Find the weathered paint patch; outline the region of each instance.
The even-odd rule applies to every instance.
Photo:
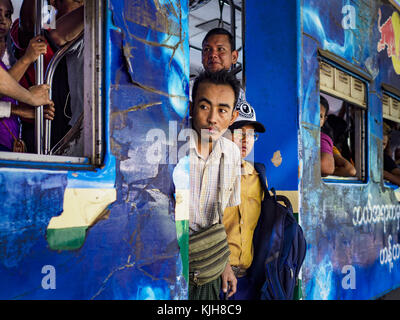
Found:
[[[94,225],[104,214],[110,204],[116,200],[116,189],[104,189],[66,188],[64,195],[63,210],[62,214],[57,217],[53,217],[50,221],[47,231],[47,239],[52,250],[74,250],[80,248],[83,244],[85,237],[84,231],[89,227]]]
[[[275,167],[279,167],[280,166],[282,162],[282,158],[281,154],[279,150],[278,150],[276,151],[275,151],[272,158],[271,157],[271,162],[273,163]]]
[[[75,250],[81,248],[85,240],[87,228],[87,226],[83,226],[81,227],[72,227],[56,229],[47,229],[46,234],[46,238],[50,248],[53,250]]]

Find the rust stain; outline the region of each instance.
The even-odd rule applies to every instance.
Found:
[[[111,113],[111,119],[113,122],[118,118],[116,117],[121,117],[120,122],[121,120],[121,124],[118,129],[122,129],[125,125],[125,119],[124,115],[130,112],[134,112],[140,110],[144,110],[151,107],[159,105],[160,105],[163,103],[160,101],[156,102],[155,102],[137,105],[124,110],[119,111],[115,111]]]
[[[169,18],[170,14],[178,18],[178,15],[172,4],[168,3],[161,6],[158,1],[153,1],[156,8],[155,17],[150,14],[154,10],[148,6],[150,5],[146,2],[135,4],[131,2],[125,5],[125,14],[126,20],[139,25],[149,28],[156,31],[172,33],[178,36],[180,31],[180,29],[177,23]],[[180,7],[180,4],[177,5]]]
[[[126,113],[134,111],[143,110],[153,106],[160,105],[163,103],[160,100],[159,102],[155,102],[146,104],[143,104],[128,108],[128,109],[121,111],[121,113]]]
[[[187,100],[186,96],[175,95],[166,93],[164,92],[151,87],[143,85],[137,82],[132,79],[132,82],[137,86],[143,89],[144,90],[157,94],[171,98],[177,98],[183,100]]]
[[[128,36],[147,45],[166,48],[173,50],[169,63],[169,67],[177,49],[181,46],[183,51],[183,44],[186,34],[182,35],[182,10],[180,10],[180,3],[178,3],[178,14],[172,4],[167,4],[163,6],[157,2],[154,2],[157,10],[155,18],[148,15],[147,3],[145,2],[142,7],[130,5],[127,9],[127,13],[124,18],[125,29],[128,34]],[[166,39],[169,40],[172,35],[179,37],[179,41],[174,45],[170,45],[162,43],[146,40],[136,36],[129,31],[129,28],[126,23],[126,20],[141,25],[150,29],[168,34],[170,36]],[[169,20],[169,13],[176,17],[179,21],[179,23]],[[126,60],[130,59],[125,55]],[[128,60],[128,65],[130,64]]]
[[[130,254],[127,259],[127,263],[115,269],[109,273],[103,282],[102,286],[101,287],[97,292],[91,299],[92,300],[93,300],[104,291],[106,285],[109,280],[116,272],[121,271],[125,269],[134,267],[135,263],[135,262],[132,263],[130,262],[131,256]]]

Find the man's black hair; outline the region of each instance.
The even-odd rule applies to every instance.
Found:
[[[230,86],[233,90],[235,95],[235,99],[233,107],[234,110],[240,93],[240,83],[233,73],[224,69],[216,72],[202,71],[196,78],[192,90],[192,102],[195,103],[195,99],[199,85],[200,83],[205,82],[217,85],[226,85]]]
[[[223,28],[216,28],[212,29],[207,33],[202,42],[202,47],[206,41],[210,36],[217,35],[224,35],[228,36],[229,41],[231,46],[231,51],[233,51],[235,50],[234,39],[231,33],[227,30]]]
[[[324,106],[325,110],[325,114],[327,117],[329,110],[329,104],[326,98],[322,96],[320,96],[320,104],[321,104]]]

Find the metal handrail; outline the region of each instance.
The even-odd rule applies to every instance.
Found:
[[[43,150],[42,146],[43,130],[43,106],[37,106],[35,113],[35,146],[37,154],[42,154]],[[42,16],[43,0],[36,0],[35,3],[36,12],[35,13],[35,19],[34,36],[43,35],[42,24]],[[40,85],[43,84],[43,79],[44,61],[43,54],[40,54],[36,62],[36,73],[35,78],[36,85]]]
[[[52,97],[52,84],[55,71],[58,65],[61,60],[68,52],[71,47],[76,43],[82,39],[83,33],[75,39],[69,42],[56,52],[50,62],[47,68],[45,78],[45,83],[50,85],[49,96],[51,101]],[[45,119],[44,136],[44,154],[48,155],[50,151],[51,137],[51,120]]]

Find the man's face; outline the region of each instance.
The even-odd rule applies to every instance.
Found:
[[[238,111],[233,111],[235,98],[234,90],[228,85],[218,85],[206,82],[203,82],[199,84],[191,113],[193,123],[193,127],[204,142],[216,141],[236,119],[238,115]]]
[[[226,35],[220,35],[216,34],[209,37],[204,43],[202,49],[202,62],[204,69],[211,72],[215,72],[219,71],[223,69],[229,70],[233,64],[237,63],[238,56],[238,52],[235,50],[232,51],[228,36]]]
[[[238,146],[241,153],[241,158],[246,158],[251,152],[253,148],[255,141],[255,133],[254,126],[252,125],[246,125],[242,127],[234,130],[232,137],[232,141]]]

